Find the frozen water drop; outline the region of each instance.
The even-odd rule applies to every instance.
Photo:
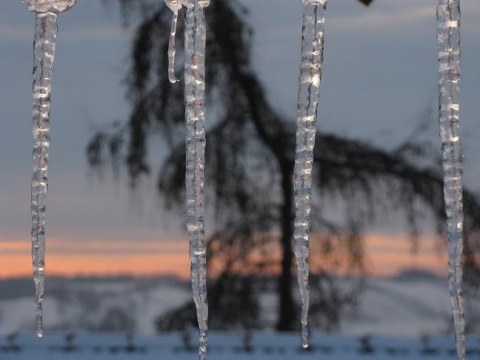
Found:
[[[297,268],[297,276],[302,304],[301,320],[302,332],[302,344],[303,348],[308,348],[308,336],[309,286],[308,282],[309,270],[309,246],[310,228],[311,194],[313,155],[316,131],[316,120],[323,59],[325,20],[327,0],[303,0],[304,6],[302,36],[302,49],[299,80],[297,115],[296,155],[295,159],[294,180],[295,201],[294,250]]]
[[[463,174],[462,165],[462,154],[460,140],[460,127],[459,123],[460,115],[459,95],[460,89],[459,83],[460,75],[460,0],[438,0],[437,9],[437,35],[439,78],[439,114],[440,134],[442,146],[442,160],[444,172],[444,194],[447,219],[448,261],[449,273],[448,280],[453,313],[457,353],[458,360],[463,360],[465,356],[465,325],[462,287],[463,220],[462,179]]]

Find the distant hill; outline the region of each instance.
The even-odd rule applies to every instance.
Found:
[[[417,280],[425,280],[438,281],[442,281],[446,282],[446,278],[440,277],[432,272],[428,271],[424,269],[414,268],[410,268],[404,270],[394,277],[394,279],[399,280],[404,280],[408,281]]]

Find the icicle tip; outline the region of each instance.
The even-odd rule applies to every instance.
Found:
[[[180,81],[179,80],[174,74],[169,73],[169,82],[173,84],[174,84]]]

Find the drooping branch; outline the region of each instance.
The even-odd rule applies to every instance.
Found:
[[[216,116],[208,119],[206,157],[206,201],[215,216],[214,229],[209,241],[210,264],[215,263],[230,274],[239,272],[243,265],[250,269],[261,269],[278,274],[282,260],[286,263],[285,276],[291,277],[291,269],[288,265],[291,225],[288,219],[293,215],[291,181],[295,151],[294,119],[285,118],[267,98],[264,87],[253,69],[251,51],[253,32],[246,19],[246,10],[234,0],[214,0],[206,13],[208,25],[206,57],[207,105],[214,107]],[[340,203],[352,210],[342,218],[329,219],[324,211],[315,211],[312,219],[322,263],[329,264],[343,262],[348,271],[361,273],[364,269],[364,244],[361,234],[365,227],[387,212],[404,212],[411,234],[415,235],[423,228],[415,214],[421,211],[431,214],[438,232],[444,229],[444,209],[441,170],[435,166],[412,160],[420,154],[431,156],[425,149],[425,144],[408,141],[392,150],[378,148],[368,143],[318,131],[316,135],[314,189],[321,199],[314,206],[323,208]],[[183,141],[184,104],[182,86],[170,85],[168,77],[168,37],[170,30],[171,12],[158,3],[142,16],[144,20],[137,32],[134,43],[131,71],[128,77],[129,98],[132,102],[132,111],[126,131],[126,165],[133,181],[150,170],[147,141],[158,134],[170,145],[169,153],[160,165],[158,176],[158,189],[169,206],[184,206],[185,156]],[[465,262],[471,270],[470,274],[478,273],[478,261],[474,254],[480,247],[478,227],[480,223],[480,204],[475,194],[465,189],[464,196],[468,243],[466,247]],[[108,144],[108,134],[103,133],[104,138],[93,138],[89,158],[95,159],[103,144]],[[181,15],[178,24],[178,60],[184,57],[181,45],[184,23]],[[138,7],[149,0],[124,1],[125,5]],[[183,82],[181,60],[177,62],[176,76]],[[338,259],[336,250],[346,248],[349,255]],[[282,296],[292,296],[288,286],[278,293]],[[276,245],[277,255],[272,257],[268,250]],[[278,255],[283,245],[287,255]],[[319,272],[328,270],[318,265]],[[466,279],[473,279],[466,270]],[[360,1],[367,6],[372,1]]]

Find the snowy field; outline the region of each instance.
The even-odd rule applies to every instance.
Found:
[[[243,333],[211,333],[209,340],[209,349],[208,360],[227,359],[318,359],[429,359],[435,360],[456,358],[453,339],[449,337],[433,337],[425,341],[413,338],[392,338],[375,336],[366,341],[358,337],[337,336],[318,333],[313,334],[311,351],[300,350],[298,334],[283,335],[264,333],[252,333],[251,346],[245,346]],[[51,334],[43,339],[37,339],[32,335],[21,334],[10,344],[5,337],[0,337],[0,359],[5,360],[33,360],[82,359],[114,360],[129,359],[133,360],[166,359],[174,359],[178,360],[197,359],[195,338],[192,336],[192,346],[189,350],[182,339],[182,334],[174,334],[158,336],[135,336],[128,347],[125,335],[119,334],[107,334],[79,333],[68,346],[64,334]],[[477,339],[469,339],[467,346],[469,358],[480,358],[480,345]]]
[[[183,333],[155,335],[153,320],[159,314],[191,300],[191,292],[188,282],[165,278],[153,279],[50,279],[46,304],[46,336],[38,340],[33,334],[34,311],[31,278],[19,281],[0,282],[0,360],[70,360],[173,359],[177,360],[198,359],[196,333],[195,329],[187,336]],[[345,314],[339,333],[334,335],[313,331],[311,342],[312,350],[308,352],[300,349],[300,333],[281,335],[270,332],[257,332],[252,334],[250,344],[246,342],[244,333],[210,333],[208,359],[216,360],[265,359],[429,359],[456,359],[453,336],[444,336],[450,324],[450,303],[445,279],[427,275],[421,276],[411,276],[404,275],[396,278],[369,278],[359,302],[357,312]],[[262,296],[262,323],[274,325],[276,311],[276,297],[272,294]],[[97,329],[108,330],[109,326],[118,325],[118,318],[130,323],[134,336],[128,340],[126,331],[108,332],[90,331]],[[467,341],[468,359],[480,358],[480,343],[478,332]],[[73,329],[76,335],[67,341],[67,333]],[[473,317],[467,317],[474,329],[477,322]],[[12,336],[18,330],[19,336]],[[365,338],[366,333],[372,337]]]
[[[45,302],[45,326],[47,334],[53,331],[129,331],[149,335],[155,335],[154,319],[159,315],[191,300],[190,285],[177,279],[162,278],[142,279],[122,278],[72,279],[52,278],[47,281],[47,296]],[[446,334],[450,324],[451,314],[450,303],[446,280],[432,276],[408,276],[404,275],[396,278],[369,278],[359,301],[357,311],[344,314],[339,331],[344,335],[361,336],[367,333],[398,337],[404,336],[417,338],[425,334],[437,335]],[[17,331],[29,333],[34,330],[33,283],[31,279],[23,279],[0,282],[0,335],[5,335]],[[266,329],[274,328],[278,304],[276,293],[267,293],[261,296],[260,321]],[[474,311],[466,316],[470,321],[468,325],[475,333],[479,333]],[[480,309],[480,301],[469,302],[469,308]]]

